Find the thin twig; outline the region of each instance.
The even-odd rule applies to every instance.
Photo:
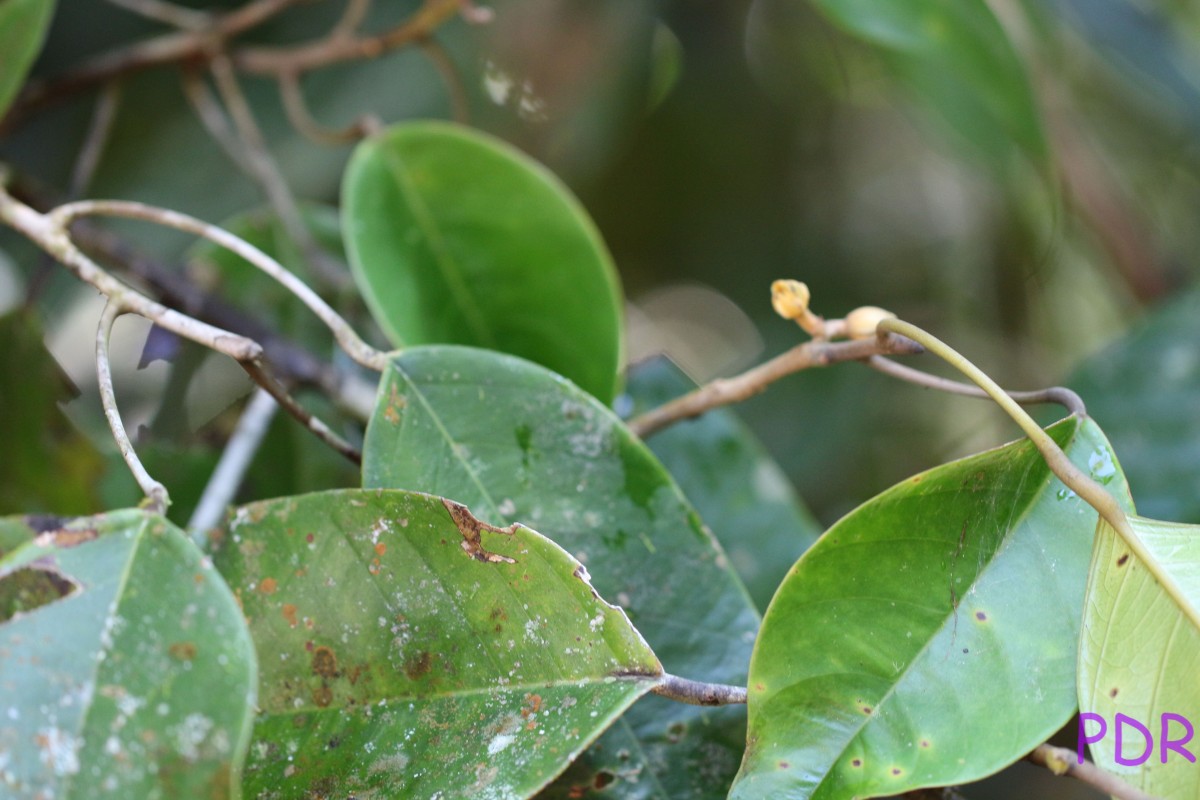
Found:
[[[373,0],[347,0],[342,16],[331,31],[331,37],[350,37],[358,31],[371,7]]]
[[[747,688],[737,686],[699,682],[664,673],[661,682],[652,689],[653,693],[675,701],[692,705],[711,706],[738,704],[747,704]]]
[[[420,41],[420,47],[442,78],[445,84],[450,98],[453,118],[456,122],[464,124],[469,121],[469,104],[467,98],[467,94],[462,77],[457,67],[444,47],[435,38],[431,36]]]
[[[256,382],[270,393],[289,413],[330,446],[357,463],[361,463],[361,454],[297,403],[277,380],[267,372],[262,362],[263,347],[253,340],[207,324],[162,305],[119,281],[81,252],[70,239],[66,228],[73,216],[84,213],[107,213],[146,219],[203,235],[222,244],[280,279],[277,270],[296,282],[293,276],[264,254],[236,237],[183,215],[143,206],[134,214],[117,213],[109,203],[90,201],[69,204],[44,215],[16,200],[3,187],[5,175],[0,174],[0,220],[24,235],[71,270],[75,275],[111,299],[119,298],[122,312],[136,313],[181,336],[235,359]],[[382,366],[387,356],[367,347],[342,320],[347,341],[357,340],[364,350],[376,354]],[[118,210],[129,211],[140,204],[117,204]],[[211,228],[207,235],[198,231],[196,225]],[[304,294],[316,297],[308,287],[301,285]],[[342,319],[316,298],[335,319]]]
[[[882,356],[871,356],[865,363],[880,372],[916,385],[948,393],[978,398],[989,399],[989,395],[977,386],[936,376],[894,361]],[[1080,396],[1066,387],[1049,387],[1041,390],[1025,391],[1007,391],[1008,396],[1022,405],[1052,403],[1063,405],[1071,415],[1086,416],[1086,409]]]
[[[261,357],[262,348],[253,340],[196,320],[152,300],[117,280],[79,251],[60,224],[49,215],[43,215],[15,199],[0,187],[0,220],[24,235],[71,270],[77,277],[110,298],[120,296],[124,311],[134,313],[152,320],[161,327],[240,361],[252,360]]]
[[[1120,800],[1154,800],[1153,797],[1130,785],[1115,775],[1104,770],[1087,760],[1080,762],[1075,752],[1043,743],[1026,756],[1026,760],[1048,769],[1056,775],[1068,775]]]
[[[259,185],[291,241],[299,247],[303,259],[324,282],[336,288],[346,288],[351,280],[344,269],[333,261],[317,242],[302,219],[299,208],[286,180],[269,151],[249,103],[241,89],[236,75],[227,57],[219,56],[212,60],[210,67],[217,89],[234,124],[240,145],[245,157],[236,161],[248,168],[248,173]]]
[[[283,47],[251,46],[229,49],[226,43],[281,12],[299,0],[258,0],[220,17],[206,30],[173,32],[103,54],[56,78],[30,84],[22,93],[0,125],[0,129],[7,129],[33,110],[52,101],[93,85],[158,66],[173,64],[207,65],[217,55],[227,54],[239,72],[276,77],[286,72],[298,73],[347,61],[377,58],[384,53],[421,41],[463,9],[463,0],[427,0],[411,18],[393,28],[377,35],[358,37],[328,36],[303,44]]]
[[[105,416],[122,457],[126,463],[146,498],[145,508],[153,513],[163,514],[170,503],[166,488],[150,476],[139,459],[123,425],[116,401],[109,355],[109,342],[113,325],[116,319],[125,312],[120,295],[109,298],[102,312],[96,335],[96,358],[99,393]]]
[[[393,28],[377,35],[352,38],[334,38],[326,37],[300,46],[280,47],[257,46],[241,48],[231,52],[230,57],[239,71],[254,74],[276,76],[284,72],[301,72],[348,61],[367,60],[377,58],[385,53],[420,41],[426,38],[441,25],[458,14],[463,9],[463,0],[426,0],[408,20]]]
[[[914,354],[922,352],[922,348],[902,337],[882,336],[876,338],[840,342],[812,341],[797,346],[735,377],[715,380],[710,383],[631,420],[628,425],[633,432],[644,438],[680,420],[697,417],[714,408],[742,401],[765,390],[770,384],[788,375],[808,368],[825,366],[845,361],[859,360],[881,354]]]
[[[211,26],[201,31],[180,31],[158,36],[96,56],[77,68],[47,81],[33,82],[25,88],[3,121],[3,128],[8,128],[20,117],[49,102],[88,87],[164,64],[206,63],[214,52],[214,46],[231,39],[261,24],[295,4],[299,0],[255,0],[218,18]]]
[[[202,30],[212,25],[212,15],[207,12],[194,10],[161,0],[109,0],[109,3],[147,18],[185,30]]]
[[[356,362],[375,371],[382,371],[388,361],[387,354],[370,347],[354,331],[348,323],[308,286],[275,260],[256,247],[218,227],[182,213],[135,202],[86,200],[62,205],[45,216],[63,229],[79,217],[93,215],[113,216],[144,220],[194,234],[229,250],[258,268],[281,284],[305,304],[328,327],[343,350]],[[243,358],[238,361],[247,361],[251,359]]]
[[[293,398],[282,384],[267,372],[260,358],[238,362],[255,382],[264,389],[290,414],[321,440],[355,464],[361,464],[362,459],[361,453],[344,439],[335,433],[322,421],[310,413]]]
[[[231,435],[187,525],[197,545],[203,549],[207,544],[209,530],[219,525],[227,506],[231,504],[279,406],[266,390],[259,388],[248,403]]]
[[[160,301],[204,322],[254,340],[262,345],[264,357],[287,385],[311,387],[324,392],[338,408],[361,420],[368,419],[373,409],[376,390],[375,382],[363,379],[356,373],[336,368],[301,345],[275,331],[260,318],[252,316],[229,304],[213,293],[198,286],[187,274],[187,270],[149,258],[109,230],[97,225],[88,219],[80,219],[71,226],[71,239],[84,251],[98,255],[102,262],[119,267],[154,291]],[[56,205],[51,195],[42,187],[34,187],[27,178],[14,183],[12,194],[37,210],[44,211]]]
[[[100,93],[84,141],[73,168],[68,191],[72,198],[82,197],[86,192],[108,141],[120,99],[120,86],[115,82],[109,82]]]
[[[181,77],[185,96],[203,126],[226,154],[239,168],[248,173],[252,173],[253,167],[249,164],[247,156],[214,94],[210,90],[202,74],[195,70],[185,69]]]
[[[1113,496],[1100,484],[1074,464],[1054,440],[1013,400],[985,373],[948,345],[917,326],[897,319],[885,319],[879,323],[877,330],[899,334],[914,340],[961,372],[982,388],[1021,428],[1039,451],[1050,470],[1069,488],[1098,512],[1099,516],[1113,528],[1145,569],[1161,586],[1169,596],[1176,599],[1186,597],[1176,578],[1151,552],[1133,529],[1124,511]],[[1193,625],[1200,627],[1200,613],[1192,603],[1180,602],[1181,609]]]
[[[299,74],[294,71],[279,74],[279,89],[284,108],[290,123],[305,137],[318,144],[338,145],[356,141],[366,136],[374,126],[364,115],[342,129],[331,129],[318,122],[312,115],[305,100]]]

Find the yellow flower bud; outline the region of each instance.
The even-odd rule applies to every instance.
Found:
[[[772,303],[775,311],[783,318],[794,320],[807,315],[810,298],[810,292],[805,283],[793,280],[776,280],[771,285]]]
[[[874,337],[876,333],[876,327],[882,320],[897,317],[894,313],[875,306],[863,306],[852,311],[845,318],[847,336],[852,339],[861,339]]]

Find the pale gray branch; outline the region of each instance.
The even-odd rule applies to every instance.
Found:
[[[99,394],[105,416],[122,457],[126,463],[146,498],[145,507],[154,513],[163,514],[170,503],[166,488],[150,476],[139,459],[122,422],[116,400],[109,355],[109,342],[113,325],[116,319],[126,312],[119,296],[109,298],[102,312],[96,335],[96,357]]]
[[[692,705],[711,706],[742,704],[747,703],[747,690],[743,687],[728,685],[699,682],[664,673],[661,682],[652,689],[653,693],[675,701]]]

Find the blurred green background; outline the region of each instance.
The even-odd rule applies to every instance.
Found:
[[[731,374],[803,341],[803,331],[773,315],[768,301],[771,280],[796,277],[810,284],[815,311],[835,318],[862,304],[883,305],[954,344],[1007,387],[1026,388],[1068,382],[1078,388],[1121,454],[1142,513],[1200,523],[1200,304],[1191,292],[1200,237],[1200,9],[1187,2],[1115,0],[920,2],[888,15],[885,6],[824,0],[643,1],[515,0],[496,3],[488,25],[454,19],[436,32],[436,51],[416,47],[307,74],[302,82],[313,116],[334,127],[368,111],[383,120],[452,116],[505,137],[545,163],[578,193],[613,251],[628,297],[630,358],[666,351],[698,382]],[[790,376],[739,408],[824,525],[916,470],[1017,437],[1017,429],[989,404],[931,393],[849,364]],[[140,71],[123,81],[113,130],[84,196],[141,200],[217,221],[263,206],[262,194],[208,135],[184,99],[177,68]],[[122,407],[185,517],[250,386],[236,367],[199,352],[138,368],[147,325],[124,319],[117,329],[117,384]],[[9,232],[0,232],[0,306],[36,308],[52,351],[82,395],[66,411],[111,463],[112,449],[95,396],[92,348],[97,298]],[[92,87],[10,118],[0,139],[0,159],[53,195],[64,197],[97,100]],[[299,200],[335,206],[349,146],[314,145],[288,124],[274,83],[247,77],[243,87],[288,185]],[[95,55],[165,30],[102,0],[63,0],[34,76],[57,76]],[[281,417],[243,490],[252,498],[357,482],[356,473]],[[329,339],[295,302],[260,280],[218,271],[194,256],[188,268],[193,279],[331,360]],[[247,41],[297,42],[321,35],[341,13],[341,2],[302,3],[246,37]],[[188,238],[141,224],[109,225],[154,258],[180,266],[188,261]],[[136,500],[131,481],[113,468],[93,496],[71,512]],[[379,31],[410,15],[417,3],[375,3],[365,28]],[[370,323],[351,292],[322,286],[363,329]],[[1094,796],[1029,768],[1017,768],[1054,787],[1044,796]],[[968,789],[970,797],[1011,797],[1006,783]],[[357,422],[322,405],[351,437]],[[187,418],[159,413],[184,400]]]

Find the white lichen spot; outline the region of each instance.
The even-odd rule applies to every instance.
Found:
[[[494,755],[508,748],[516,740],[516,735],[509,733],[499,733],[489,742],[487,750],[489,755]]]
[[[42,764],[48,766],[56,776],[72,775],[78,772],[80,768],[78,754],[82,741],[68,732],[56,727],[40,730],[36,737],[39,750],[39,758]]]
[[[183,722],[169,729],[168,733],[174,745],[177,752],[189,761],[197,761],[200,757],[200,748],[214,726],[214,722],[200,713],[192,713],[187,716]]]
[[[599,630],[603,627],[605,619],[602,611],[597,612],[596,616],[589,620],[589,627],[591,631],[595,632]]]

